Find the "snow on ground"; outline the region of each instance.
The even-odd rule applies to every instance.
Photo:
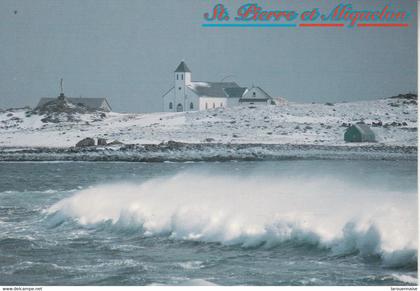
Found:
[[[155,144],[170,140],[191,143],[211,142],[224,143],[308,144],[321,145],[345,145],[343,137],[346,128],[342,123],[355,123],[363,120],[367,124],[382,122],[381,126],[372,127],[378,142],[387,145],[417,146],[417,105],[413,100],[401,99],[381,99],[370,101],[363,101],[330,105],[316,103],[308,104],[290,103],[279,106],[220,108],[197,112],[133,114],[112,112],[101,118],[100,113],[77,114],[78,121],[53,123],[44,123],[42,115],[30,115],[27,109],[17,109],[0,112],[0,147],[72,147],[80,140],[87,137],[103,137],[110,141],[116,140],[130,144]]]

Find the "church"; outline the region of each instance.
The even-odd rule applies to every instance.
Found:
[[[170,112],[196,111],[222,107],[230,107],[242,105],[275,105],[275,100],[269,94],[259,87],[254,87],[248,88],[239,86],[236,82],[204,82],[192,81],[192,73],[183,60],[178,66],[174,72],[174,86],[162,96],[163,100],[163,112]]]

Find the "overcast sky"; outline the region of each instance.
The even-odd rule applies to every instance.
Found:
[[[227,76],[242,86],[259,85],[274,97],[281,96],[296,102],[318,102],[369,99],[394,95],[402,92],[417,91],[417,13],[415,0],[389,1],[394,9],[404,9],[411,13],[410,28],[205,28],[200,25],[204,22],[203,14],[210,11],[219,1],[193,0],[48,0],[0,0],[0,108],[16,107],[26,105],[35,106],[40,97],[53,97],[59,94],[59,79],[64,77],[64,89],[67,96],[106,97],[115,111],[142,112],[161,110],[161,96],[172,86],[174,69],[183,58],[191,69],[193,81],[218,81]],[[300,10],[318,7],[326,11],[333,8],[339,1],[327,1],[324,5],[317,1],[302,1],[300,5],[293,3],[298,1],[255,1],[265,8]],[[357,1],[350,1],[356,9],[373,9],[378,6],[383,7],[386,1]],[[223,1],[232,14],[245,1]]]

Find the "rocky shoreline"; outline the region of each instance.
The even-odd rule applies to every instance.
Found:
[[[185,143],[170,141],[162,144],[134,144],[106,147],[99,146],[82,148],[72,147],[68,148],[38,147],[0,147],[0,161],[113,161],[136,162],[176,162],[199,161],[254,161],[302,159],[320,159],[355,160],[417,160],[417,146],[394,146],[378,144],[338,146],[334,146],[299,144],[259,144]]]

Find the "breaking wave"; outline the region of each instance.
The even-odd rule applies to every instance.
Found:
[[[83,225],[100,225],[104,223],[110,224],[113,229],[131,229],[146,236],[166,235],[173,239],[220,243],[226,245],[238,245],[245,248],[261,247],[266,248],[281,247],[284,243],[303,244],[326,250],[333,256],[357,255],[368,258],[378,258],[384,267],[417,269],[417,212],[416,193],[398,192],[358,185],[354,183],[331,177],[318,178],[261,176],[231,177],[203,174],[182,173],[168,178],[152,179],[141,184],[123,184],[101,185],[77,192],[72,196],[60,201],[47,209],[49,224],[58,225],[70,217]]]

